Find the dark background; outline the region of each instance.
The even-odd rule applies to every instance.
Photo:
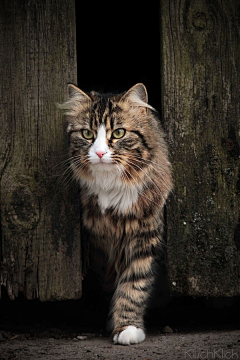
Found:
[[[151,0],[146,2],[129,1],[113,2],[100,2],[76,1],[77,46],[78,72],[78,84],[81,89],[87,91],[95,90],[105,92],[121,92],[127,90],[138,82],[143,82],[147,88],[149,95],[149,103],[160,111],[161,88],[160,69],[160,36],[159,13],[159,1]]]

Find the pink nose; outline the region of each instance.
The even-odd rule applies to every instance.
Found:
[[[98,151],[100,152],[96,152],[97,156],[100,158],[102,158],[105,153],[106,152]]]

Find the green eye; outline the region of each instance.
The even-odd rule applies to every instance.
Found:
[[[119,139],[123,137],[125,134],[126,130],[121,128],[119,129],[115,129],[117,130],[113,131],[112,135],[115,139]]]
[[[83,131],[82,129],[82,134],[85,139],[89,140],[93,139],[93,135],[94,136],[92,131],[88,130],[89,129],[84,129]]]

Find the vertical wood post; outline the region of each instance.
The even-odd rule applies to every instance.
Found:
[[[65,189],[69,174],[65,173],[66,180],[62,186],[57,186],[58,175],[64,170],[60,164],[67,156],[67,142],[61,114],[56,109],[56,103],[64,100],[67,82],[76,82],[77,77],[76,68],[75,7],[75,0],[28,0],[24,1],[12,0],[1,0],[0,23],[0,41],[1,45],[0,62],[0,92],[1,99],[0,110],[0,162],[1,240],[1,283],[7,290],[9,296],[12,300],[22,292],[27,299],[38,298],[43,301],[50,300],[75,299],[81,297],[81,266],[78,194],[73,185]]]
[[[167,209],[169,273],[171,287],[173,294],[198,296],[229,296],[240,295],[240,124],[240,9],[238,0],[209,1],[205,0],[166,0],[161,0],[162,51],[162,71],[163,113],[166,127],[168,131],[175,183],[175,188]]]

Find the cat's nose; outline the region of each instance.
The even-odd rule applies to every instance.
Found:
[[[102,156],[107,152],[99,151],[97,152],[96,153],[99,158],[100,158],[104,157]]]

